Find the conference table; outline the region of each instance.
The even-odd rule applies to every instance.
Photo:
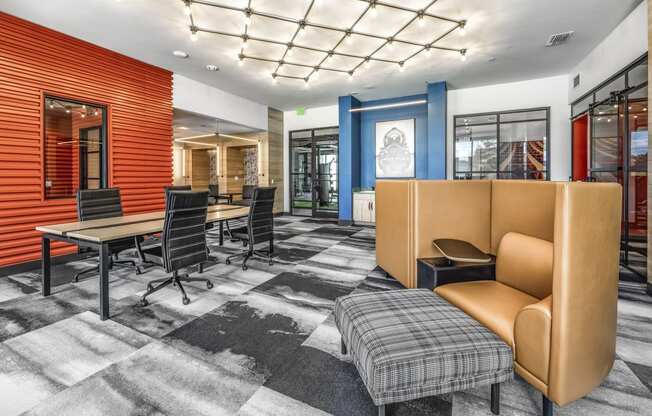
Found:
[[[99,285],[99,310],[101,320],[109,319],[109,266],[110,262],[108,246],[110,242],[127,238],[162,233],[165,215],[164,211],[147,213],[68,223],[37,226],[36,230],[42,232],[42,296],[49,296],[51,292],[51,240],[61,241],[96,250],[99,254],[99,268],[100,274]],[[229,205],[208,205],[206,224],[219,223],[219,244],[223,246],[223,221],[247,217],[249,213],[249,207]]]

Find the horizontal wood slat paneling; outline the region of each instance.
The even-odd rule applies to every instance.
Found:
[[[109,185],[121,188],[124,212],[130,214],[164,209],[163,188],[172,182],[172,73],[1,12],[0,13],[0,142],[0,267],[40,259],[39,233],[33,229],[38,224],[58,223],[76,220],[75,198],[42,199],[44,172],[42,156],[44,143],[42,129],[42,95],[47,94],[106,105],[108,109]],[[72,170],[74,176],[79,170],[63,155],[48,168],[64,173]],[[51,246],[55,255],[73,253],[74,247],[56,242]],[[53,140],[58,133],[52,129]]]

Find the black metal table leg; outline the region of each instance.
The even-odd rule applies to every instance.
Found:
[[[496,383],[491,385],[491,412],[495,415],[499,415],[500,413],[500,383]]]
[[[49,296],[51,293],[51,253],[50,246],[51,240],[46,236],[42,236],[42,251],[41,255],[42,267],[42,296]]]
[[[223,221],[219,221],[219,246],[223,246],[223,231],[224,233],[223,226]]]
[[[99,285],[100,283],[99,292],[99,311],[101,320],[105,320],[109,318],[109,269],[110,261],[108,243],[101,243],[99,250],[99,268],[100,274]]]

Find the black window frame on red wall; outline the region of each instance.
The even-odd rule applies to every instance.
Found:
[[[76,193],[74,189],[71,194],[56,196],[49,196],[47,192],[47,183],[49,179],[47,173],[48,154],[46,139],[47,141],[47,111],[52,108],[47,103],[54,101],[84,106],[97,109],[102,111],[102,123],[99,127],[101,144],[99,189],[108,187],[109,168],[108,143],[108,105],[91,101],[72,98],[61,95],[44,92],[42,95],[42,141],[43,145],[42,164],[43,173],[42,178],[42,198],[45,200],[56,200],[76,198]],[[78,166],[78,172],[82,171],[81,166]],[[88,130],[88,128],[84,128],[80,130]]]

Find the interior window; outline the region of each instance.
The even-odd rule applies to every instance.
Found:
[[[500,112],[477,115],[463,115],[455,117],[455,156],[454,161],[455,179],[548,179],[549,108],[529,110]]]
[[[73,101],[52,97],[46,97],[44,106],[45,180],[45,197],[48,199],[74,197],[78,189],[97,189],[103,187],[105,183],[106,159],[105,155],[106,125],[105,108],[94,104]]]

